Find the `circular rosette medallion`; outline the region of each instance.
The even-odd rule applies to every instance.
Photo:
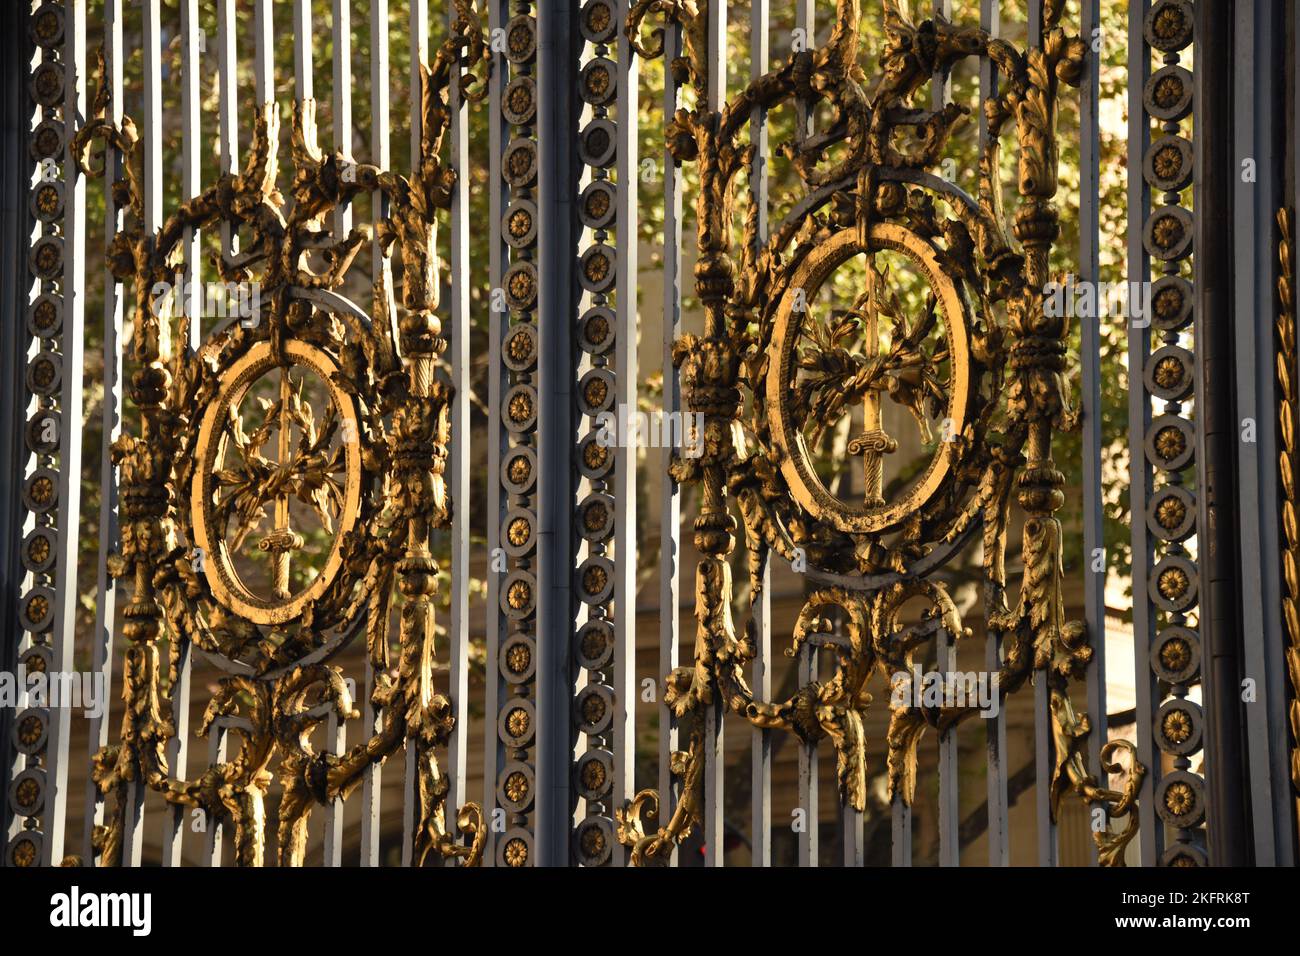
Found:
[[[200,420],[191,501],[194,537],[214,600],[252,625],[281,626],[302,618],[333,584],[343,568],[343,544],[358,520],[362,487],[362,460],[356,399],[341,388],[338,363],[325,351],[304,341],[285,341],[281,358],[274,355],[269,341],[256,343],[222,373],[216,398],[208,405]]]
[[[898,529],[942,490],[960,460],[973,389],[969,338],[970,308],[962,287],[945,273],[938,248],[905,226],[890,221],[872,224],[865,248],[856,229],[841,230],[809,251],[794,268],[777,306],[765,389],[772,439],[779,455],[782,474],[796,503],[817,521],[847,534],[884,534]],[[834,469],[832,448],[837,435],[849,460],[849,471],[830,487]]]

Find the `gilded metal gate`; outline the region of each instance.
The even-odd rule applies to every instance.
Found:
[[[3,424],[15,465],[4,480],[5,661],[6,865],[723,865],[1295,863],[1299,707],[1292,194],[1300,190],[1293,126],[1277,119],[1295,100],[1294,14],[1255,3],[947,0],[446,0],[39,0],[4,13],[12,73],[5,86],[5,229]]]

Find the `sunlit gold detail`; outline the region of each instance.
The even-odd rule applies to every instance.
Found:
[[[1188,714],[1184,710],[1173,709],[1166,714],[1162,722],[1162,732],[1166,739],[1175,744],[1181,744],[1189,738],[1192,731],[1192,723]]]
[[[359,513],[362,475],[360,442],[343,441],[332,451],[328,440],[336,431],[357,436],[361,430],[351,397],[339,386],[340,370],[327,353],[305,343],[290,340],[283,345],[283,360],[293,365],[279,368],[270,342],[256,344],[224,372],[217,397],[208,407],[200,423],[196,469],[190,496],[196,543],[207,557],[208,583],[216,600],[230,611],[255,624],[279,624],[296,619],[330,587],[343,562],[343,545]],[[289,531],[287,503],[290,496],[310,502],[333,541],[323,569],[305,590],[293,596],[287,591],[290,551],[300,549],[302,539]],[[244,584],[230,559],[269,501],[275,504],[276,534],[263,538],[258,547],[274,554],[275,598],[268,600],[257,595]],[[246,438],[237,410],[249,388],[261,378],[273,375],[281,382],[279,401],[269,409],[265,425]],[[329,406],[318,433],[311,406],[290,393],[290,368],[310,372],[328,388]],[[257,436],[266,437],[272,424],[279,431],[279,456],[265,467],[242,471],[231,468],[232,450],[246,463],[261,459]],[[302,445],[296,454],[290,455],[290,437],[293,426],[302,428]],[[226,541],[225,520],[239,521],[239,531],[233,541]],[[235,487],[229,495],[221,494],[228,483]],[[342,481],[336,479],[335,470],[343,471]]]
[[[532,339],[528,334],[522,331],[517,331],[509,338],[507,346],[510,357],[517,363],[521,363],[531,358],[532,354]]]
[[[530,396],[524,392],[519,392],[512,397],[509,403],[509,413],[511,420],[520,423],[529,420],[533,412],[533,404]]]
[[[602,282],[609,275],[610,263],[607,257],[602,254],[593,254],[586,261],[584,271],[587,278],[594,283]]]
[[[1177,674],[1189,665],[1191,659],[1191,648],[1183,638],[1174,638],[1165,642],[1159,651],[1162,664],[1168,670]]]
[[[529,731],[531,724],[531,719],[528,711],[522,708],[514,708],[508,714],[506,723],[507,729],[511,737],[517,739],[524,737]]]
[[[1282,551],[1282,576],[1285,590],[1282,608],[1288,643],[1285,649],[1287,670],[1290,680],[1289,723],[1291,739],[1290,754],[1290,776],[1296,813],[1300,818],[1300,512],[1300,490],[1296,487],[1300,476],[1300,444],[1297,440],[1297,412],[1300,408],[1300,391],[1296,379],[1297,369],[1294,222],[1293,211],[1285,207],[1278,210],[1276,220],[1279,228],[1278,251],[1278,297],[1276,370],[1279,398],[1279,484],[1282,507],[1281,522],[1284,537]]]
[[[507,666],[511,672],[516,674],[525,673],[531,662],[531,652],[528,646],[522,643],[517,643],[510,647],[507,653]]]
[[[1182,781],[1178,781],[1169,786],[1166,791],[1164,801],[1166,809],[1176,816],[1182,816],[1189,812],[1195,804],[1195,793],[1190,785]]]
[[[518,238],[526,236],[532,226],[532,219],[531,215],[527,210],[519,209],[511,213],[509,221],[509,231],[513,237]]]
[[[1171,601],[1179,599],[1186,593],[1190,583],[1188,576],[1181,567],[1171,567],[1160,573],[1158,580],[1158,589],[1160,594]]]
[[[509,523],[508,530],[508,539],[512,545],[519,547],[523,546],[528,540],[531,534],[531,526],[529,521],[524,518],[515,518]]]
[[[510,606],[516,610],[521,609],[527,606],[531,599],[531,588],[525,581],[516,581],[510,585],[507,594],[507,599]]]
[[[1156,433],[1154,445],[1157,454],[1165,461],[1173,460],[1182,454],[1186,449],[1186,438],[1182,430],[1174,426],[1166,426]]]
[[[521,867],[526,865],[528,861],[528,846],[522,839],[514,838],[507,842],[504,851],[504,858],[507,865],[511,867]]]
[[[608,396],[608,384],[604,378],[594,377],[589,380],[584,389],[584,397],[589,407],[596,408],[602,407]]]
[[[532,296],[534,288],[532,277],[527,271],[519,270],[512,275],[509,281],[509,286],[512,297],[518,301],[526,301]]]
[[[1182,362],[1173,357],[1166,357],[1158,362],[1154,370],[1153,377],[1157,385],[1164,389],[1173,389],[1182,382],[1184,370]]]
[[[1154,100],[1161,108],[1168,109],[1175,105],[1182,98],[1184,87],[1183,82],[1175,75],[1171,74],[1162,78],[1157,84],[1154,93]]]
[[[1178,528],[1186,518],[1186,507],[1182,500],[1171,495],[1160,500],[1156,510],[1157,521],[1161,527],[1168,531]]]
[[[508,469],[509,478],[515,485],[521,485],[527,481],[531,473],[531,466],[528,459],[522,455],[518,455],[511,459]]]
[[[523,772],[513,772],[507,776],[504,786],[504,790],[508,798],[513,802],[518,803],[525,799],[529,792],[528,778]]]

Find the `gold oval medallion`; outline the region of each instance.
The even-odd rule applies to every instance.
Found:
[[[966,300],[956,284],[944,271],[933,246],[911,230],[890,221],[873,223],[865,249],[855,228],[841,231],[808,253],[795,269],[778,305],[769,353],[766,392],[773,441],[781,454],[781,470],[797,503],[813,517],[849,534],[890,531],[931,500],[943,485],[958,456],[971,393],[971,367]],[[831,493],[816,472],[805,428],[824,429],[860,406],[862,430],[849,439],[848,453],[862,459],[863,503],[851,503]],[[907,409],[916,421],[928,460],[903,491],[891,497],[886,495],[885,462],[899,448],[897,437],[886,432],[882,411],[885,398]],[[816,314],[817,294],[839,269],[859,256],[868,256],[866,288],[850,309],[825,321]],[[911,321],[874,260],[881,251],[901,256],[934,296],[928,311]]]
[[[283,344],[283,364],[275,359],[269,342],[258,343],[222,374],[220,390],[201,418],[191,499],[194,534],[212,594],[225,608],[257,625],[282,625],[293,621],[332,584],[342,565],[342,544],[358,519],[362,478],[359,422],[354,399],[336,384],[339,367],[327,353],[307,343],[290,340]],[[328,549],[310,550],[308,541],[320,542],[328,539]],[[246,427],[250,402],[261,410]],[[261,564],[262,586],[252,581]]]

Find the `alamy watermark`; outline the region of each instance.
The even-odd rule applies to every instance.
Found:
[[[1148,327],[1151,316],[1151,281],[1092,282],[1078,279],[1072,274],[1067,274],[1062,281],[1048,282],[1044,288],[1044,314],[1050,317],[1095,318],[1114,316],[1128,319],[1136,329]]]
[[[979,671],[922,671],[917,667],[912,671],[898,671],[891,676],[890,709],[913,707],[976,707],[982,717],[987,719],[996,717],[1000,711],[999,676],[997,672]]]
[[[16,672],[0,671],[0,708],[36,707],[81,710],[86,718],[97,719],[104,715],[107,698],[106,676],[101,672],[28,671],[21,663]]]
[[[159,281],[151,288],[151,310],[156,317],[166,312],[196,318],[202,317],[219,319],[238,318],[241,325],[247,328],[256,327],[260,321],[261,292],[259,282],[211,282],[205,283],[185,279],[184,274],[177,272],[173,282]]]
[[[622,447],[679,448],[683,458],[698,458],[704,453],[704,413],[663,412],[658,410],[648,413],[620,404],[616,411],[603,411],[596,416],[597,433],[596,440],[601,447]]]

